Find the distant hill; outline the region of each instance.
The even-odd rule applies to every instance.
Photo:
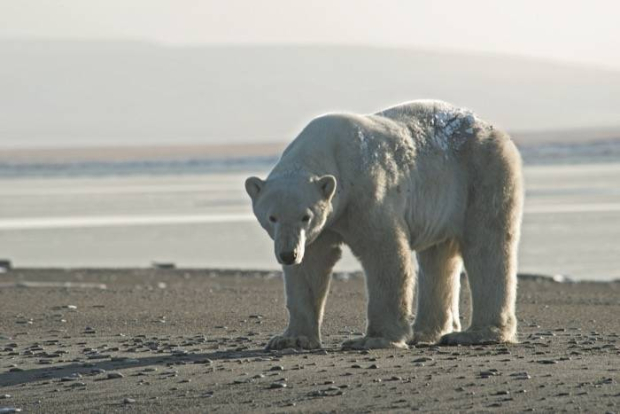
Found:
[[[461,54],[413,50],[344,46],[239,46],[170,47],[141,42],[0,40],[0,146],[117,145],[190,144],[282,142],[290,140],[310,118],[329,111],[373,112],[386,106],[412,99],[437,98],[472,108],[482,116],[507,129],[528,131],[585,128],[620,128],[620,72],[506,56]]]

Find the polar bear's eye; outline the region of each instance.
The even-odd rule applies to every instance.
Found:
[[[310,215],[307,215],[307,214],[302,217],[302,222],[306,223],[310,221]]]
[[[272,216],[268,216],[270,217],[268,218],[271,223],[273,223],[277,222],[277,221],[276,217]]]

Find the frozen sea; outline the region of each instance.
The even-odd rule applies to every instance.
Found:
[[[251,269],[278,269],[270,240],[253,217],[243,183],[248,175],[264,176],[276,160],[275,156],[249,159],[211,161],[191,160],[182,162],[98,163],[52,165],[0,164],[0,258],[10,259],[18,267],[148,267],[154,262],[173,262],[179,267],[213,267]],[[620,164],[618,145],[611,145],[611,149],[596,147],[578,151],[524,150],[526,189],[526,202],[520,256],[519,272],[565,276],[578,280],[605,280],[620,279]],[[347,271],[360,269],[358,263],[347,250],[337,269]]]

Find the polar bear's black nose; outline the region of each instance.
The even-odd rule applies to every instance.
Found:
[[[283,264],[289,265],[294,263],[298,254],[294,251],[289,251],[291,252],[284,252],[280,253],[280,258]]]

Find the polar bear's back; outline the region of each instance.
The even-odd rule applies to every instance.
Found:
[[[405,126],[420,145],[435,148],[447,154],[458,150],[467,142],[475,138],[482,138],[489,135],[493,128],[490,124],[478,117],[475,113],[468,109],[459,107],[440,100],[416,100],[393,106],[372,115],[382,117]]]
[[[421,162],[428,165],[446,166],[445,162],[450,159],[469,164],[475,161],[480,151],[492,140],[500,146],[512,147],[509,137],[493,128],[490,124],[477,117],[472,111],[437,100],[417,100],[391,107],[373,114],[332,113],[319,116],[310,122],[284,152],[272,174],[287,174],[293,171],[318,169],[319,164],[326,171],[340,171],[349,170],[353,176],[380,168],[396,178]],[[507,147],[512,152],[517,151]]]
[[[457,117],[471,117],[475,120],[479,120],[471,110],[459,107],[440,100],[429,100],[424,99],[420,100],[416,100],[403,103],[389,107],[374,114],[397,121],[414,121],[423,122],[427,120],[431,121],[433,118],[438,119],[445,119]]]

